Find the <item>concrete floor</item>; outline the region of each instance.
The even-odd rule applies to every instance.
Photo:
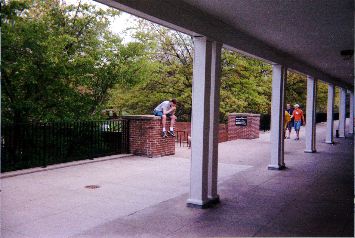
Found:
[[[1,179],[1,237],[129,237],[188,237],[293,236],[354,236],[354,192],[353,187],[354,171],[354,144],[352,138],[336,139],[334,146],[323,143],[325,136],[325,124],[317,124],[317,153],[312,154],[304,153],[303,127],[300,141],[286,140],[285,151],[285,162],[288,169],[281,171],[267,171],[270,150],[269,133],[262,133],[260,138],[255,140],[238,140],[219,144],[219,194],[222,202],[214,208],[202,210],[185,207],[189,185],[190,150],[185,147],[177,149],[177,155],[152,159],[134,156],[7,178]],[[100,185],[98,189],[86,189],[85,185]]]

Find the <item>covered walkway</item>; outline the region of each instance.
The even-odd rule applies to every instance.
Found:
[[[354,143],[352,137],[334,139],[335,145],[325,144],[326,124],[317,124],[317,153],[304,153],[304,137],[300,141],[286,140],[285,147],[285,164],[288,169],[276,171],[267,169],[270,159],[270,133],[263,133],[259,139],[231,141],[219,144],[219,192],[221,203],[210,209],[195,209],[186,207],[189,186],[190,150],[186,148],[180,149],[175,156],[149,159],[135,156],[24,175],[2,179],[1,230],[2,237],[159,237],[268,236],[353,236],[353,196]],[[99,185],[97,189],[86,189],[86,185]],[[300,131],[304,135],[304,128]]]
[[[218,141],[217,135],[219,118],[221,76],[221,51],[222,47],[251,56],[272,64],[271,113],[271,146],[268,169],[273,170],[281,170],[285,168],[283,130],[285,98],[285,90],[287,86],[287,72],[291,70],[307,76],[306,123],[305,152],[314,154],[317,150],[316,138],[317,80],[328,82],[327,121],[328,125],[326,139],[329,144],[333,144],[333,121],[335,93],[336,88],[340,89],[339,112],[339,137],[345,138],[345,120],[347,101],[347,94],[349,94],[350,132],[354,134],[354,74],[353,55],[354,27],[353,16],[354,2],[349,0],[338,1],[307,1],[253,1],[247,0],[231,1],[222,3],[216,0],[189,0],[179,1],[173,0],[159,1],[95,0],[104,4],[192,36],[194,45],[192,82],[191,129],[192,139],[190,185],[189,196],[186,202],[190,207],[205,208],[219,202],[219,195],[217,191]]]

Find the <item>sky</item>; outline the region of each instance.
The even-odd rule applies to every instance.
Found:
[[[111,27],[112,32],[119,34],[123,38],[123,42],[129,42],[134,40],[129,36],[130,35],[123,33],[126,28],[134,26],[134,19],[136,19],[136,17],[132,15],[122,11],[121,12],[120,16],[114,18],[111,23]],[[109,7],[105,5],[92,0],[81,0],[82,3],[89,3],[97,6],[101,8],[107,8]],[[80,0],[64,0],[66,3],[71,4],[78,4]]]

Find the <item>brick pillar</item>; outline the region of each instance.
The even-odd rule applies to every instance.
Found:
[[[130,153],[136,155],[151,157],[157,157],[171,155],[175,155],[175,138],[170,136],[166,138],[162,138],[161,134],[162,132],[162,125],[160,117],[155,116],[151,115],[133,115],[131,116],[124,116],[123,119],[129,119],[129,143]],[[168,118],[166,128],[170,128],[170,122]]]
[[[259,138],[260,116],[260,114],[240,113],[232,113],[228,115],[228,140],[245,139],[252,139]],[[236,118],[238,118],[238,123],[240,123],[240,125],[236,125]],[[242,125],[242,123],[246,118],[246,125]]]

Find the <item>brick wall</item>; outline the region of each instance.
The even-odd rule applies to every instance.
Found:
[[[232,113],[228,115],[228,140],[243,139],[252,139],[259,138],[260,115],[260,114],[237,113]],[[247,126],[237,126],[236,123],[236,117],[247,117]]]
[[[190,136],[191,134],[191,122],[176,122],[175,129],[177,131],[184,131],[188,133]]]
[[[227,125],[223,124],[219,124],[219,143],[223,142],[228,141],[228,132],[227,128],[228,129]]]
[[[191,123],[189,122],[176,122],[175,129],[176,133],[178,137],[178,140],[182,139],[182,141],[187,141],[187,136],[191,136]],[[181,132],[185,132],[186,133],[181,133]]]
[[[129,140],[130,154],[152,157],[156,157],[170,155],[175,155],[175,138],[170,136],[167,138],[161,138],[162,126],[160,117],[158,117],[151,115],[137,115],[133,116],[124,116],[125,119],[129,119]],[[219,124],[219,143],[230,140],[241,139],[253,139],[259,137],[260,114],[248,114],[234,113],[228,115],[228,124]],[[174,129],[176,131],[185,131],[191,136],[191,122],[177,122]],[[236,116],[247,116],[247,126],[235,126],[235,120]],[[170,123],[168,120],[166,127],[167,129],[170,127]]]
[[[162,138],[161,134],[162,130],[161,118],[151,115],[138,115],[136,116],[125,116],[122,118],[129,119],[129,141],[130,153],[137,155],[152,157],[156,157],[170,155],[175,155],[175,141],[174,137],[169,136],[166,138]],[[169,119],[166,126],[167,130],[169,130],[170,124]]]

